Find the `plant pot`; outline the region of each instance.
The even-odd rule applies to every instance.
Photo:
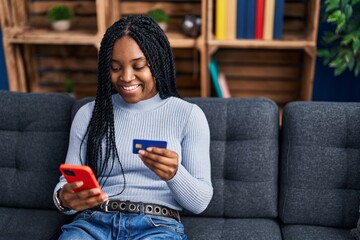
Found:
[[[161,29],[165,32],[167,29],[167,23],[163,22],[162,23],[158,23]]]
[[[60,21],[56,21],[52,22],[52,28],[57,31],[64,31],[69,30],[71,25],[71,21],[69,20],[58,20]]]

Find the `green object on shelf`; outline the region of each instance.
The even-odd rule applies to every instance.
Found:
[[[48,10],[47,15],[47,16],[50,21],[67,20],[71,20],[74,16],[74,14],[71,8],[68,7],[63,5],[57,4],[58,5],[54,5]]]
[[[166,14],[164,10],[160,9],[152,9],[154,10],[150,10],[147,14],[147,16],[151,17],[155,22],[160,23],[167,23],[169,18],[167,14]]]
[[[74,84],[71,78],[69,78],[69,77],[65,79],[65,92],[68,93],[73,93],[74,89]]]

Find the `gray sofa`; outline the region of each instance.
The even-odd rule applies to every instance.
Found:
[[[189,239],[222,239],[317,240],[322,239],[333,240],[351,239],[350,230],[356,226],[360,201],[360,103],[341,103],[295,102],[288,104],[284,110],[281,128],[278,119],[278,108],[271,100],[263,98],[245,99],[192,98],[187,100],[197,104],[202,108],[208,119],[211,131],[211,146],[212,178],[214,189],[214,196],[208,208],[201,215],[194,215],[186,211],[181,214]],[[71,121],[78,108],[90,99],[77,101],[63,94],[47,93],[48,94],[20,93],[1,91],[0,99],[0,239],[57,239],[61,226],[72,219],[56,211],[52,201],[52,192],[60,174],[58,168],[65,158]]]

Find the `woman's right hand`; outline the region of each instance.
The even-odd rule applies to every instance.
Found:
[[[65,184],[59,193],[59,197],[64,208],[65,207],[73,210],[80,211],[94,207],[102,203],[107,200],[108,200],[108,196],[106,194],[102,193],[100,189],[96,188],[84,190],[79,192],[74,192],[73,190],[82,186],[83,182],[78,180],[78,182],[68,183]]]

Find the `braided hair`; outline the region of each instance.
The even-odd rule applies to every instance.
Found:
[[[86,161],[84,163],[92,168],[101,185],[104,186],[112,170],[116,163],[119,163],[124,181],[123,188],[117,195],[121,194],[124,190],[126,185],[125,177],[123,167],[119,158],[115,138],[114,119],[112,97],[112,87],[110,73],[111,56],[114,43],[118,39],[124,36],[130,37],[136,41],[145,56],[150,67],[150,71],[156,80],[156,87],[162,100],[171,96],[180,98],[176,86],[176,76],[174,59],[170,44],[165,34],[158,24],[150,18],[146,16],[129,16],[119,20],[108,28],[102,39],[98,59],[98,82],[94,108],[92,114],[87,130],[82,142],[82,144],[87,136]],[[107,176],[103,176],[107,168],[109,172]],[[104,141],[105,147],[101,147]]]

